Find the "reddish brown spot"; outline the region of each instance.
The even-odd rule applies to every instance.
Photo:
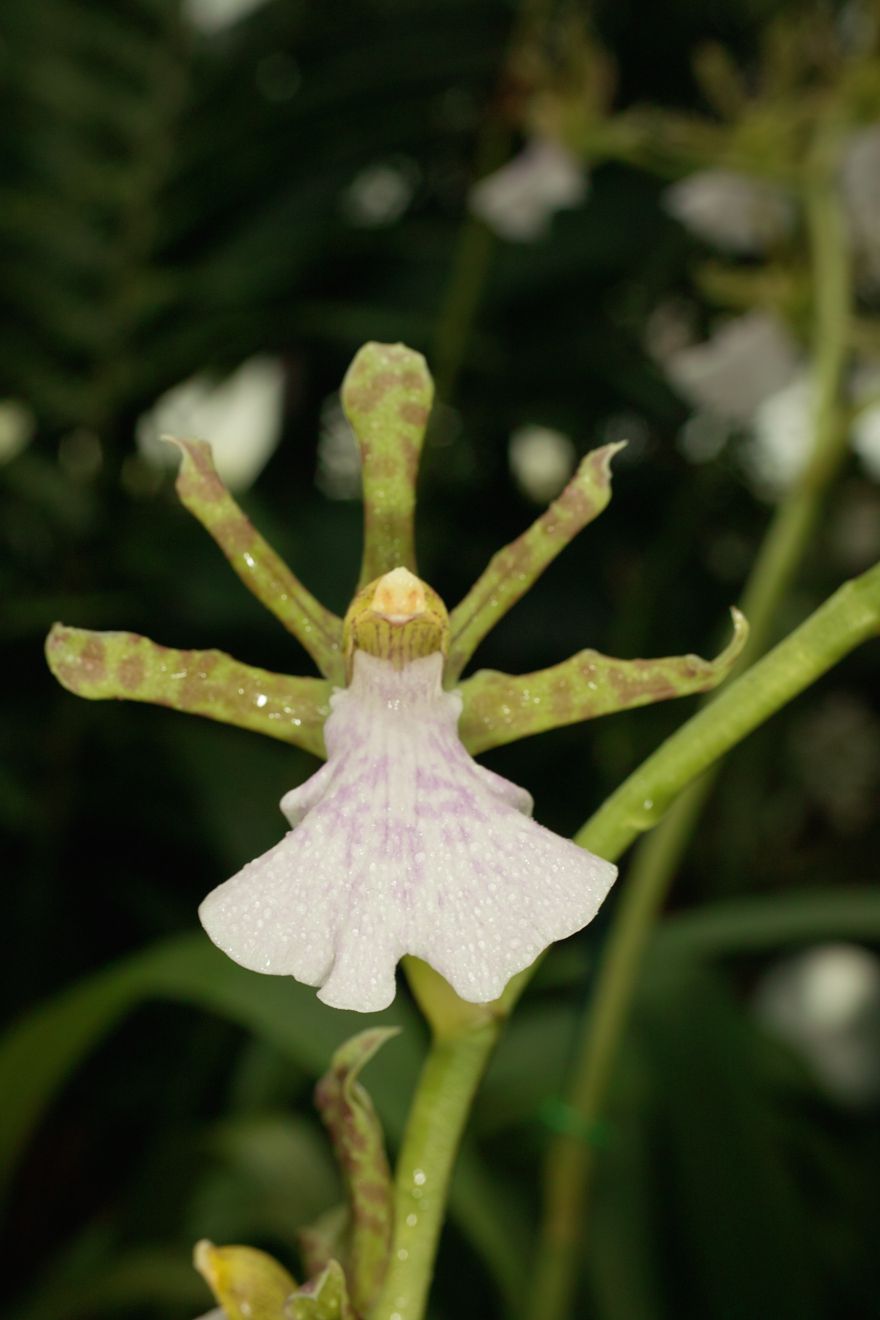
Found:
[[[391,480],[397,477],[400,469],[399,459],[395,456],[380,453],[372,454],[365,453],[365,472],[371,480]]]
[[[138,655],[130,655],[123,659],[117,667],[117,676],[122,687],[129,691],[133,691],[142,685],[145,670],[143,661]]]
[[[346,392],[349,409],[353,412],[369,413],[378,407],[387,394],[396,384],[398,379],[395,373],[387,371],[377,373],[371,377],[350,387]]]
[[[387,1205],[389,1197],[389,1193],[387,1185],[369,1181],[360,1183],[358,1189],[358,1199],[383,1207]]]
[[[69,690],[76,692],[79,690],[81,674],[78,667],[70,662],[59,661],[55,663],[53,671],[61,684]]]
[[[550,700],[551,710],[555,721],[559,723],[567,722],[572,718],[573,710],[572,690],[569,678],[564,675],[560,675],[552,680],[550,688]]]
[[[252,547],[256,536],[254,527],[244,514],[237,513],[223,518],[212,525],[211,532],[215,539],[227,550],[233,553],[244,553]]]
[[[668,699],[680,695],[674,684],[661,674],[655,674],[651,672],[650,662],[640,661],[632,661],[628,670],[609,668],[608,677],[617,697],[622,704],[646,703]]]
[[[411,485],[415,484],[420,458],[420,445],[416,443],[406,436],[402,435],[399,442],[401,456],[403,463],[406,480]]]
[[[233,701],[228,700],[228,696],[219,685],[206,683],[199,672],[190,671],[175,693],[174,701],[180,710],[197,712],[206,709],[234,709],[239,703],[237,695]]]
[[[362,1154],[367,1149],[368,1145],[367,1137],[363,1130],[351,1123],[346,1132],[346,1139],[352,1153]]]
[[[570,520],[582,527],[595,516],[596,506],[593,497],[576,482],[572,482],[564,490],[548,511],[549,515],[557,515],[546,526],[547,532],[552,535],[557,532],[559,515],[564,513],[566,522]]]
[[[425,389],[425,381],[424,376],[414,369],[410,368],[403,373],[401,380],[403,387],[414,392],[418,391],[421,392]]]
[[[80,664],[87,678],[95,683],[104,678],[106,667],[104,643],[98,638],[92,636],[85,644],[80,654]]]
[[[387,1226],[385,1220],[363,1209],[359,1204],[355,1208],[355,1214],[359,1227],[363,1230],[371,1234],[382,1237]]]
[[[400,416],[403,421],[414,427],[422,428],[426,425],[428,417],[428,410],[425,405],[412,401],[408,401],[401,404],[398,410]]]

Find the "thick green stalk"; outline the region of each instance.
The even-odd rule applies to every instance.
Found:
[[[651,827],[675,797],[745,736],[821,676],[849,651],[880,632],[880,565],[842,587],[790,636],[678,730],[621,785],[578,835],[577,842],[614,861],[643,831]],[[430,1284],[451,1172],[471,1102],[504,1021],[535,967],[513,979],[496,1007],[499,1016],[473,1018],[457,1011],[457,1000],[441,1006],[431,999],[433,1020],[446,1022],[446,1030],[438,1033],[419,1082],[398,1164],[395,1188],[395,1228],[389,1272],[370,1320],[421,1320]],[[629,950],[605,961],[597,998],[625,1011],[632,976],[641,948],[639,934],[653,914],[650,896],[632,886],[626,890],[618,930],[628,931]],[[549,1266],[541,1269],[541,1303],[532,1313],[542,1320],[566,1293],[552,1285],[564,1276],[568,1238],[548,1240]],[[578,1171],[574,1179],[566,1179],[562,1145],[558,1167],[568,1194],[579,1189],[589,1158],[581,1137],[565,1139],[565,1157]],[[613,1057],[620,1022],[609,1009],[607,1049]],[[577,1225],[577,1217],[562,1215],[560,1226]],[[416,992],[422,1003],[426,988],[416,981]]]
[[[808,466],[780,506],[768,530],[741,602],[751,633],[738,665],[740,669],[763,653],[773,632],[780,604],[787,593],[818,520],[824,494],[845,458],[847,438],[839,400],[846,362],[851,300],[851,286],[844,221],[832,170],[825,159],[805,195],[815,290],[814,358],[815,420],[813,449]],[[567,1100],[574,1126],[583,1132],[599,1119],[647,941],[715,781],[718,751],[704,762],[716,767],[689,787],[642,846],[632,866],[579,1045]],[[584,1142],[562,1134],[553,1141],[545,1168],[545,1211],[530,1314],[536,1320],[560,1320],[569,1313],[576,1279],[578,1247],[582,1240],[593,1154]],[[624,846],[618,809],[624,802],[619,789],[580,834],[579,841],[605,857],[615,857]],[[622,788],[635,787],[637,797],[627,799],[641,828],[649,828],[672,799],[652,787],[652,757]],[[723,736],[730,694],[741,694],[741,681],[718,696],[680,732],[702,727],[706,715],[716,736]],[[760,702],[742,712],[748,718],[761,709]],[[647,769],[643,795],[638,796],[641,774]],[[613,842],[602,837],[610,829]]]
[[[577,836],[577,842],[614,861],[650,826],[679,794],[730,749],[864,641],[880,633],[880,568],[880,564],[859,578],[845,584],[802,625],[670,737],[609,798]],[[457,1017],[452,1000],[444,1011],[447,1030],[437,1036],[420,1079],[398,1165],[395,1189],[395,1230],[389,1272],[371,1320],[421,1320],[427,1298],[452,1167],[475,1091],[499,1034],[503,1017],[512,1007],[535,968],[513,979],[498,1006],[498,1017]],[[580,1135],[564,1138],[553,1154],[561,1212],[540,1265],[537,1300],[532,1312],[536,1319],[560,1314],[568,1296],[565,1282],[573,1231],[578,1229],[580,1215],[568,1213],[572,1205],[579,1209],[579,1196],[589,1165],[589,1149]],[[615,935],[616,953],[604,963],[595,1000],[608,1005],[596,1046],[606,1060],[612,1060],[642,946],[642,935],[653,919],[657,897],[645,885],[626,888]],[[588,1101],[604,1092],[593,1074],[577,1079],[579,1096]],[[595,1113],[589,1104],[581,1103],[584,1112]]]
[[[420,1320],[424,1315],[454,1162],[475,1093],[499,1034],[502,1018],[485,1018],[479,1026],[459,1029],[454,1035],[436,1035],[419,1081],[397,1165],[394,1206],[395,1226],[389,1267],[378,1302],[371,1311],[371,1320]]]

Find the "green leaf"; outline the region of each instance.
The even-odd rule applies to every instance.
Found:
[[[0,1194],[4,1189],[27,1139],[67,1077],[123,1016],[146,999],[163,998],[181,1001],[220,1014],[249,1029],[293,1057],[315,1077],[326,1067],[327,1053],[348,1036],[353,1015],[328,1008],[317,999],[312,989],[285,977],[262,976],[246,971],[219,952],[201,932],[165,940],[104,970],[70,988],[23,1016],[0,1040],[0,1092],[4,1097],[0,1121]],[[400,1024],[404,1030],[392,1065],[378,1070],[373,1088],[392,1131],[401,1133],[407,1098],[420,1064],[422,1031],[416,1017],[401,999],[373,1020]]]
[[[330,1069],[318,1083],[315,1093],[316,1105],[331,1136],[347,1187],[351,1216],[351,1242],[346,1265],[354,1304],[359,1312],[366,1312],[377,1294],[385,1275],[390,1247],[393,1217],[393,1189],[381,1126],[369,1095],[358,1079],[362,1069],[396,1031],[388,1028],[375,1028],[361,1033],[348,1041],[334,1054]]]
[[[121,699],[156,704],[248,729],[300,747],[319,756],[324,756],[323,725],[329,711],[330,684],[322,679],[281,675],[246,665],[218,650],[180,650],[164,647],[140,635],[127,632],[98,632],[55,624],[46,641],[46,657],[52,673],[68,691],[90,700]]]
[[[524,533],[493,556],[487,568],[450,616],[450,640],[446,671],[446,682],[455,681],[484,637],[525,593],[570,541],[608,505],[611,495],[611,459],[624,445],[617,442],[588,453],[581,462],[574,476],[556,500]]]
[[[459,728],[463,743],[474,754],[543,731],[627,709],[713,689],[729,675],[747,639],[748,626],[742,613],[733,609],[734,634],[728,646],[711,662],[692,654],[648,660],[642,659],[626,660],[612,659],[593,650],[584,650],[559,665],[530,674],[515,676],[489,670],[481,670],[460,685],[463,707]]]
[[[815,889],[739,897],[702,906],[697,909],[665,918],[656,930],[652,944],[652,955],[675,959],[690,955],[711,958],[760,952],[818,940],[845,940],[880,941],[880,890],[866,887],[842,887],[831,889]]]
[[[217,1247],[203,1239],[195,1248],[194,1264],[209,1286],[225,1313],[226,1320],[284,1320],[284,1305],[296,1288],[295,1281],[285,1268],[265,1252],[246,1246],[231,1246]]]
[[[182,503],[208,531],[245,585],[303,646],[326,678],[338,685],[344,682],[342,651],[342,621],[318,602],[256,530],[224,486],[214,466],[209,443],[202,440],[169,438],[181,451],[183,457],[176,485]]]
[[[205,1143],[209,1161],[197,1184],[186,1221],[188,1237],[207,1237],[215,1241],[288,1241],[297,1227],[321,1214],[326,1205],[339,1196],[339,1179],[322,1132],[316,1123],[294,1113],[259,1113],[247,1117],[227,1119],[210,1130]],[[308,1267],[303,1278],[319,1272]]]
[[[321,1275],[298,1290],[288,1299],[283,1314],[285,1320],[356,1320],[356,1313],[349,1300],[344,1273],[338,1261],[331,1261]]]
[[[400,565],[415,572],[414,521],[417,476],[424,435],[433,399],[433,382],[423,356],[401,344],[370,343],[363,346],[354,358],[343,382],[341,393],[344,410],[355,433],[361,453],[364,509],[364,545],[360,587]]]
[[[715,1320],[739,1320],[743,1316],[772,1316],[780,1320],[817,1320],[820,1310],[816,1254],[810,1251],[810,1217],[801,1177],[787,1142],[779,1140],[791,1120],[786,1096],[774,1092],[763,1035],[732,998],[722,978],[707,968],[686,961],[657,968],[643,979],[634,1024],[635,1039],[645,1068],[650,1069],[653,1100],[648,1110],[654,1129],[654,1145],[663,1152],[662,1169],[655,1192],[655,1229],[671,1253],[685,1253],[689,1268],[675,1281],[676,1293],[669,1313],[709,1315]]]

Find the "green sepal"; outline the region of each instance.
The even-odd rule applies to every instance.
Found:
[[[215,1246],[206,1239],[197,1244],[194,1253],[194,1265],[206,1281],[228,1320],[286,1320],[285,1304],[297,1288],[296,1282],[286,1269],[267,1253],[247,1246]]]
[[[713,661],[692,654],[654,659],[619,660],[585,649],[560,664],[531,674],[514,676],[491,670],[479,671],[459,686],[464,704],[458,730],[465,747],[474,754],[553,728],[644,705],[713,689],[730,673],[745,644],[749,627],[742,613],[732,609],[734,632],[731,641]]]
[[[370,343],[359,349],[346,374],[341,389],[342,406],[357,438],[362,463],[364,519],[364,548],[359,583],[360,587],[399,566],[415,571],[414,520],[417,475],[423,440],[433,400],[433,381],[423,356],[401,344]]]
[[[525,532],[494,555],[486,569],[463,599],[450,614],[450,642],[445,674],[447,686],[453,684],[484,637],[528,590],[569,542],[607,507],[611,496],[611,459],[625,444],[614,443],[588,453],[581,462],[575,474],[559,496]]]
[[[381,1286],[387,1266],[393,1223],[393,1189],[381,1125],[368,1093],[358,1079],[360,1072],[385,1042],[398,1033],[396,1028],[373,1028],[359,1034],[348,1041],[334,1054],[330,1068],[315,1088],[315,1103],[330,1135],[345,1181],[351,1217],[349,1245],[345,1263],[353,1302],[358,1312],[366,1312]]]
[[[324,1213],[312,1224],[299,1230],[296,1235],[305,1275],[311,1279],[321,1273],[333,1259],[342,1260],[346,1258],[350,1233],[351,1215],[347,1205],[337,1205]]]
[[[180,650],[159,645],[147,638],[131,632],[99,632],[54,624],[46,640],[46,656],[50,670],[63,687],[78,696],[92,700],[121,699],[156,704],[252,730],[302,748],[318,756],[324,756],[323,725],[329,711],[330,684],[326,680],[277,674],[247,665],[218,650]]]
[[[180,449],[183,458],[175,486],[180,500],[210,534],[244,584],[303,646],[326,678],[338,686],[344,682],[341,619],[323,606],[304,586],[257,531],[225,487],[214,466],[210,445],[204,440],[164,437]]]
[[[332,1260],[320,1275],[295,1291],[287,1301],[283,1313],[283,1320],[357,1320],[356,1312],[349,1298],[345,1275],[338,1261]]]

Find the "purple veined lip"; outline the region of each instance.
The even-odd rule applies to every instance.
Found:
[[[319,998],[334,1007],[367,1012],[385,1009],[395,997],[395,965],[404,954],[416,955],[437,970],[463,999],[480,1004],[498,998],[511,976],[527,967],[548,945],[581,929],[595,916],[616,875],[616,868],[531,820],[532,798],[526,791],[473,761],[457,733],[462,698],[441,688],[443,658],[438,651],[397,668],[387,660],[357,650],[349,686],[334,693],[325,732],[328,760],[316,774],[284,797],[281,806],[292,827],[278,844],[210,893],[200,906],[200,919],[213,942],[242,966],[319,986]]]

